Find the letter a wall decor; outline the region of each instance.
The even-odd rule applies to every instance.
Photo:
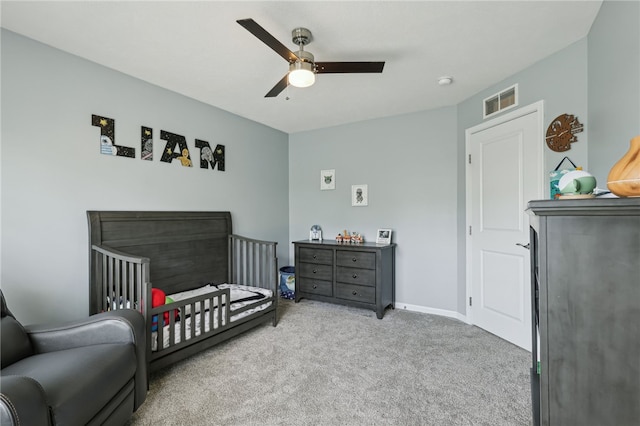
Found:
[[[186,143],[186,139],[184,136],[175,134],[162,130],[161,131],[161,139],[166,140],[167,142],[160,161],[164,162],[171,163],[173,159],[179,159],[183,167],[192,167],[189,150]],[[177,144],[180,152],[175,152]]]

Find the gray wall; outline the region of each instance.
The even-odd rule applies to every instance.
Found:
[[[392,228],[392,240],[398,244],[397,251],[396,295],[399,306],[418,310],[428,307],[453,313],[456,309],[456,213],[458,209],[456,198],[456,162],[459,155],[456,140],[456,107],[440,109],[300,133],[290,135],[290,235],[293,240],[306,239],[311,225],[320,224],[327,238],[333,238],[344,229],[362,233],[367,241],[375,241],[377,228]],[[365,207],[351,207],[351,188],[352,184],[368,184],[369,205]],[[320,173],[322,169],[336,169],[336,190],[320,191]]]
[[[464,131],[482,122],[482,99],[515,83],[519,84],[519,104],[523,106],[545,99],[545,123],[564,112],[577,115],[584,124],[587,120],[587,45],[584,39],[472,97],[455,107],[369,121],[290,135],[290,235],[293,240],[307,238],[309,227],[316,223],[320,224],[330,239],[343,229],[360,231],[371,241],[377,228],[389,227],[394,229],[394,242],[398,243],[397,256],[397,299],[399,307],[460,317],[466,313],[465,248],[465,146]],[[365,208],[350,207],[350,189],[352,184],[369,184],[370,206]],[[586,167],[588,124],[569,154],[574,161]],[[336,169],[336,191],[319,191],[321,169]],[[545,161],[554,166],[563,156],[547,149]]]
[[[629,140],[640,133],[640,2],[619,2],[605,1],[602,6],[588,36],[588,70],[589,120],[591,128],[589,144],[589,156],[590,170],[600,182],[605,183],[610,169],[629,150]]]
[[[613,164],[627,151],[630,137],[640,133],[639,4],[605,1],[588,37],[561,50],[471,97],[453,108],[360,123],[298,134],[290,135],[290,233],[292,239],[306,238],[309,226],[319,222],[331,237],[344,228],[364,231],[370,239],[377,227],[389,226],[395,229],[398,244],[397,295],[399,305],[406,304],[417,310],[462,316],[466,313],[465,168],[465,130],[482,123],[482,100],[516,83],[519,87],[519,106],[544,100],[544,128],[557,116],[566,113],[576,115],[585,128],[569,151],[560,154],[544,147],[544,170],[551,171],[566,154],[577,164],[596,175],[599,188],[606,188],[606,175]],[[350,206],[349,191],[351,184],[369,183],[371,204],[365,213]],[[335,191],[319,191],[319,170],[336,168],[338,187]],[[412,198],[417,187],[424,196],[420,201],[404,205],[400,201]],[[390,188],[384,196],[394,202],[379,205],[379,188]],[[424,170],[441,171],[441,175],[431,174]],[[445,122],[436,116],[446,112]]]
[[[278,241],[281,265],[288,263],[288,135],[54,49],[2,29],[2,158],[2,236],[1,285],[15,314],[26,323],[83,317],[88,314],[88,247],[86,210],[231,210],[235,233]],[[115,118],[116,143],[136,148],[136,159],[100,155],[100,129],[91,125],[91,114]],[[186,136],[194,167],[183,167],[175,160],[170,164],[159,161],[165,142],[160,139],[160,129]],[[195,148],[195,138],[226,146],[226,172],[199,168],[199,150]],[[140,161],[140,128],[143,124],[154,129],[154,161]]]
[[[640,133],[640,3],[605,1],[588,37],[498,83],[454,107],[287,135],[2,30],[2,220],[1,271],[2,286],[19,318],[27,322],[86,315],[87,243],[85,209],[231,210],[236,232],[279,241],[280,265],[292,264],[290,241],[307,238],[310,225],[320,223],[329,239],[345,228],[363,233],[367,240],[374,240],[376,228],[391,227],[398,246],[397,297],[400,307],[453,315],[465,313],[465,130],[482,122],[482,99],[518,82],[521,106],[544,99],[546,124],[562,113],[576,114],[586,128],[567,155],[594,174],[604,189],[609,168],[627,151],[630,138]],[[160,163],[160,129],[183,134],[192,148],[195,137],[227,146],[227,171],[223,173]],[[116,118],[116,142],[136,148],[141,124],[155,129],[155,161],[149,162],[99,155],[98,129],[90,125],[91,113]],[[351,184],[369,184],[369,207],[350,207]],[[321,169],[336,169],[337,190],[319,191]],[[551,170],[564,155],[545,149],[545,170]]]
[[[629,140],[640,133],[640,2],[626,2],[605,0],[587,37],[470,98],[458,105],[458,142],[460,152],[464,152],[465,130],[482,122],[482,99],[516,83],[519,83],[520,105],[526,105],[544,99],[545,127],[555,117],[564,113],[575,114],[586,128],[578,136],[578,140],[566,153],[555,153],[545,146],[545,170],[552,170],[565,155],[569,156],[577,165],[581,165],[596,177],[599,188],[606,189],[607,173],[629,148]],[[466,289],[465,262],[465,192],[464,157],[459,157],[458,162],[458,239],[458,310],[463,313],[466,309],[464,296]]]
[[[627,150],[630,137],[639,133],[640,117],[638,35],[638,3],[622,3],[605,1],[589,36],[467,99],[455,108],[371,121],[298,134],[290,135],[290,234],[293,239],[306,238],[309,226],[319,222],[331,237],[343,228],[362,230],[369,239],[377,227],[393,227],[398,245],[397,296],[400,307],[405,304],[417,310],[462,316],[466,313],[465,168],[465,130],[482,123],[482,99],[518,83],[520,107],[544,100],[544,128],[558,115],[566,113],[576,115],[585,128],[569,151],[560,154],[544,147],[544,170],[551,171],[566,154],[578,165],[595,174],[600,188],[606,188],[606,175],[611,167]],[[369,183],[371,203],[366,212],[350,207],[349,188],[356,183]],[[335,191],[319,191],[319,170],[336,168],[338,187]],[[417,202],[401,204],[417,190],[424,196]],[[379,205],[379,188],[387,188],[384,198],[393,202]],[[437,116],[447,112],[447,118],[444,122]],[[603,117],[601,110],[613,104]],[[433,175],[425,170],[438,171]]]
[[[554,152],[545,145],[544,150],[545,171],[556,167],[565,155],[573,161],[588,170],[588,143],[591,126],[589,122],[587,102],[588,98],[587,75],[587,39],[585,38],[515,74],[499,83],[484,90],[458,105],[458,140],[464,153],[465,130],[483,122],[482,113],[483,99],[517,83],[519,91],[519,108],[541,100],[544,100],[544,131],[554,118],[565,113],[575,115],[584,126],[584,131],[578,134],[578,141],[572,144],[570,150],[563,153]]]

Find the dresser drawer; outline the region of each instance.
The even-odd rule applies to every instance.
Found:
[[[336,297],[343,299],[365,303],[369,303],[371,304],[375,303],[375,287],[362,286],[356,285],[342,284],[338,284],[336,288],[337,293]]]
[[[327,265],[307,263],[299,263],[300,270],[295,273],[301,277],[311,278],[314,279],[332,281],[333,277],[332,275],[333,268],[331,265]]]
[[[310,248],[300,247],[299,252],[300,262],[304,262],[311,263],[333,265],[333,251],[328,249],[324,249]]]
[[[309,293],[331,297],[333,295],[332,288],[332,282],[305,278],[299,278],[296,283],[296,288],[300,291],[304,293]]]
[[[336,261],[337,265],[342,266],[349,266],[353,267],[371,269],[375,269],[376,254],[373,252],[362,252],[356,251],[338,250],[336,254]]]
[[[349,268],[351,267],[338,266],[336,280],[342,283],[362,285],[371,286],[375,286],[376,271],[371,269]]]

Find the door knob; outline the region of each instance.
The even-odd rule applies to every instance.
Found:
[[[516,245],[524,248],[528,250],[530,249],[530,243],[524,244],[520,243],[516,243]]]

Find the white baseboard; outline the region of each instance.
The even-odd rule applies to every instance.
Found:
[[[466,323],[468,323],[466,316],[456,311],[445,310],[441,309],[427,307],[409,304],[401,302],[395,302],[395,309],[402,309],[410,311],[430,314],[453,318],[457,319]]]

